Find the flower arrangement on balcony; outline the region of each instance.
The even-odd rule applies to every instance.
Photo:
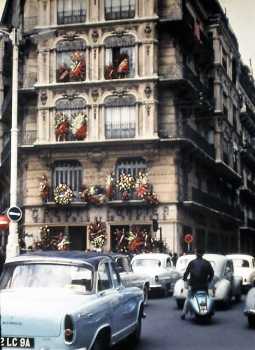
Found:
[[[153,246],[153,240],[150,233],[146,232],[148,231],[142,227],[137,226],[133,226],[129,232],[125,232],[124,229],[118,229],[114,232],[115,238],[115,247],[117,251],[122,252],[128,252],[139,253],[145,251],[151,251]]]
[[[111,200],[113,196],[114,189],[116,181],[114,173],[113,173],[109,175],[108,175],[106,179],[106,195],[109,200]]]
[[[46,175],[42,175],[42,177],[41,177],[39,186],[40,188],[40,196],[44,202],[45,201],[48,199],[49,193],[49,187],[48,180]]]
[[[106,241],[106,225],[105,223],[100,220],[102,219],[95,218],[95,220],[94,222],[89,224],[89,229],[88,227],[89,235],[89,240],[92,245],[96,248],[97,248],[101,249],[104,245]]]
[[[56,139],[59,141],[65,141],[66,138],[69,132],[70,125],[69,120],[67,115],[61,112],[57,112],[55,116],[55,129]]]
[[[81,193],[80,191],[80,199],[88,203],[98,205],[102,205],[104,202],[105,204],[106,198],[105,190],[102,186],[96,185],[95,185],[88,187],[84,187],[84,188]]]
[[[124,200],[129,200],[131,192],[134,190],[135,186],[135,181],[134,177],[129,174],[125,173],[122,173],[119,178],[119,179],[116,184],[118,190],[121,192],[123,201]]]
[[[71,131],[74,136],[76,139],[77,140],[83,140],[86,138],[87,134],[87,126],[88,118],[85,112],[79,111],[81,112],[74,113],[72,114],[71,119]]]
[[[117,60],[118,63],[114,65],[115,64],[109,64],[105,66],[105,79],[112,79],[125,78],[128,76],[129,72],[129,58],[127,53],[120,55],[118,59]]]
[[[73,192],[69,186],[65,184],[59,184],[54,190],[54,202],[60,205],[67,205],[71,203],[74,197],[74,193]]]
[[[80,81],[84,81],[86,77],[86,64],[84,54],[78,51],[74,51],[76,52],[71,53],[68,62],[62,63],[58,66],[57,72],[57,81],[59,82]]]
[[[148,181],[148,176],[146,173],[142,173],[140,172],[137,177],[135,186],[136,190],[137,197],[140,199],[144,200],[150,204],[154,205],[158,204],[158,201],[156,193],[152,191],[152,186]]]

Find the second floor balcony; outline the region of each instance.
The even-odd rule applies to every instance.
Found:
[[[76,23],[85,23],[86,21],[86,9],[80,8],[81,9],[62,10],[58,10],[57,17],[57,23],[60,25],[64,25]]]

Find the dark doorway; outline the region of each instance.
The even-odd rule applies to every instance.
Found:
[[[85,250],[87,249],[86,238],[87,236],[86,231],[86,227],[84,226],[73,226],[68,228],[70,244],[70,249],[73,250]]]

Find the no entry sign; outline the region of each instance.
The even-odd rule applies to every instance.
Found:
[[[7,212],[7,215],[10,220],[14,222],[19,222],[21,220],[22,216],[22,212],[20,208],[15,206],[11,207],[10,207]]]

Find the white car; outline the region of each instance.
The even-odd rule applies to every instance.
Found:
[[[209,287],[209,292],[210,294],[216,302],[221,302],[229,306],[233,296],[236,300],[240,300],[241,296],[241,278],[237,276],[234,276],[233,268],[233,264],[231,260],[224,256],[219,254],[204,254],[203,258],[209,261],[213,267],[214,273],[214,277],[213,281]],[[175,283],[174,294],[178,308],[181,308],[183,305],[188,293],[187,283],[184,282],[183,279],[180,279]],[[184,273],[190,261],[191,261],[197,257],[194,255],[186,255],[179,258],[177,262],[177,268],[179,272]]]
[[[255,287],[254,287],[250,289],[246,297],[245,304],[244,314],[247,316],[249,325],[250,327],[255,328]]]
[[[133,258],[131,262],[132,266],[134,272],[138,273],[139,275],[143,275],[149,278],[150,287],[150,291],[158,289],[164,291],[165,296],[172,292],[176,281],[180,278],[180,274],[176,270],[173,264],[169,255],[162,253],[146,253],[137,255]]]
[[[248,291],[251,287],[255,286],[255,261],[254,257],[249,255],[243,254],[230,254],[232,255],[227,255],[228,258],[232,260],[234,268],[234,274],[241,277],[242,279],[242,287],[243,291]]]

